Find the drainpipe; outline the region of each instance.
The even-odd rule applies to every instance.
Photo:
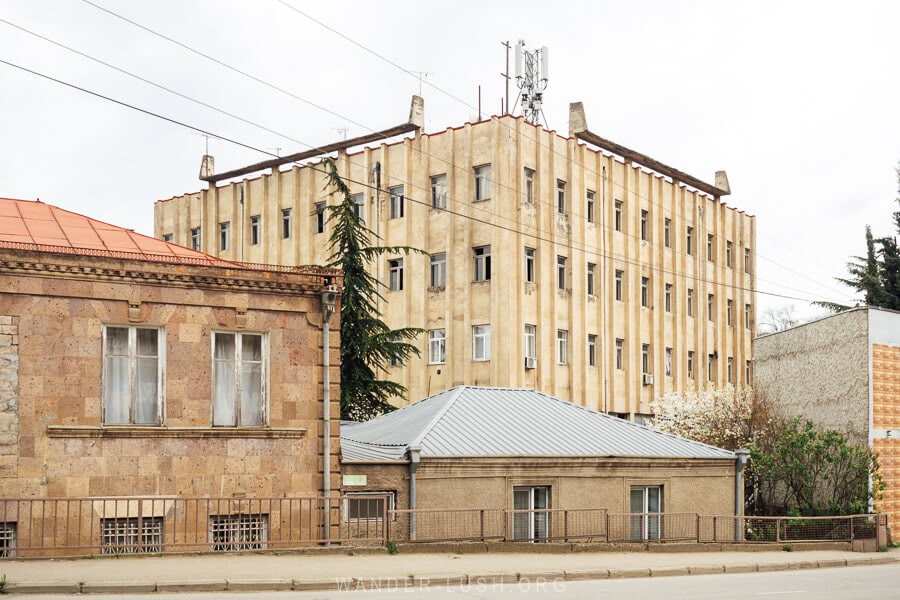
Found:
[[[743,527],[743,519],[739,518],[744,515],[744,492],[743,473],[749,459],[750,453],[749,449],[739,449],[735,451],[735,518],[735,541],[742,541]]]
[[[419,465],[421,448],[412,446],[408,448],[409,464],[409,504],[410,514],[409,533],[411,542],[416,539],[416,472]]]
[[[330,545],[330,532],[331,522],[330,507],[331,485],[331,447],[330,440],[331,436],[330,383],[330,317],[334,313],[337,295],[337,288],[328,282],[321,293],[323,320],[323,460],[324,530],[324,538],[326,546]]]

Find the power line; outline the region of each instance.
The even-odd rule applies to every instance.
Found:
[[[275,157],[274,153],[204,129],[125,102],[5,60],[0,59],[0,63],[70,88],[165,121],[196,132],[214,137],[241,147]],[[586,248],[579,248],[569,243],[561,243],[555,240],[524,232],[514,228],[482,220],[470,215],[444,209],[450,214],[487,225],[578,251],[587,252]],[[724,287],[751,293],[756,293],[805,302],[815,302],[813,300],[747,288],[738,285],[698,278],[697,279],[711,285]],[[601,257],[677,276],[688,276],[658,267],[646,265],[629,258],[599,251],[595,253]],[[376,186],[349,178],[344,178],[350,182],[374,190]],[[319,173],[328,174],[325,170],[313,165],[301,165],[295,162],[299,166],[305,166]],[[411,202],[430,207],[431,203],[405,196]]]

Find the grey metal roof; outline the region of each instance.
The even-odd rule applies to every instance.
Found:
[[[403,459],[409,447],[420,447],[422,457],[591,457],[694,458],[734,459],[732,452],[664,433],[571,403],[540,392],[525,389],[459,386],[371,420],[341,428],[342,452],[345,460],[375,462]]]

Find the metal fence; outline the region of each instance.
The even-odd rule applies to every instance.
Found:
[[[604,508],[515,510],[493,509],[394,509],[392,494],[366,494],[337,497],[243,498],[157,498],[0,499],[0,557],[32,557],[181,552],[223,552],[312,547],[329,543],[353,545],[384,545],[390,540],[401,542],[435,542],[444,541],[646,543],[661,542],[738,543],[851,542],[856,548],[875,549],[887,543],[887,515],[862,515],[827,517],[757,517],[709,516],[692,513],[609,513]]]

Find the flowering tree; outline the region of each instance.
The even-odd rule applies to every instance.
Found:
[[[662,431],[697,441],[731,450],[747,448],[769,429],[772,422],[768,405],[755,395],[750,387],[734,387],[730,384],[724,387],[701,390],[692,389],[681,393],[669,392],[651,402],[651,407],[655,415],[655,427]]]

